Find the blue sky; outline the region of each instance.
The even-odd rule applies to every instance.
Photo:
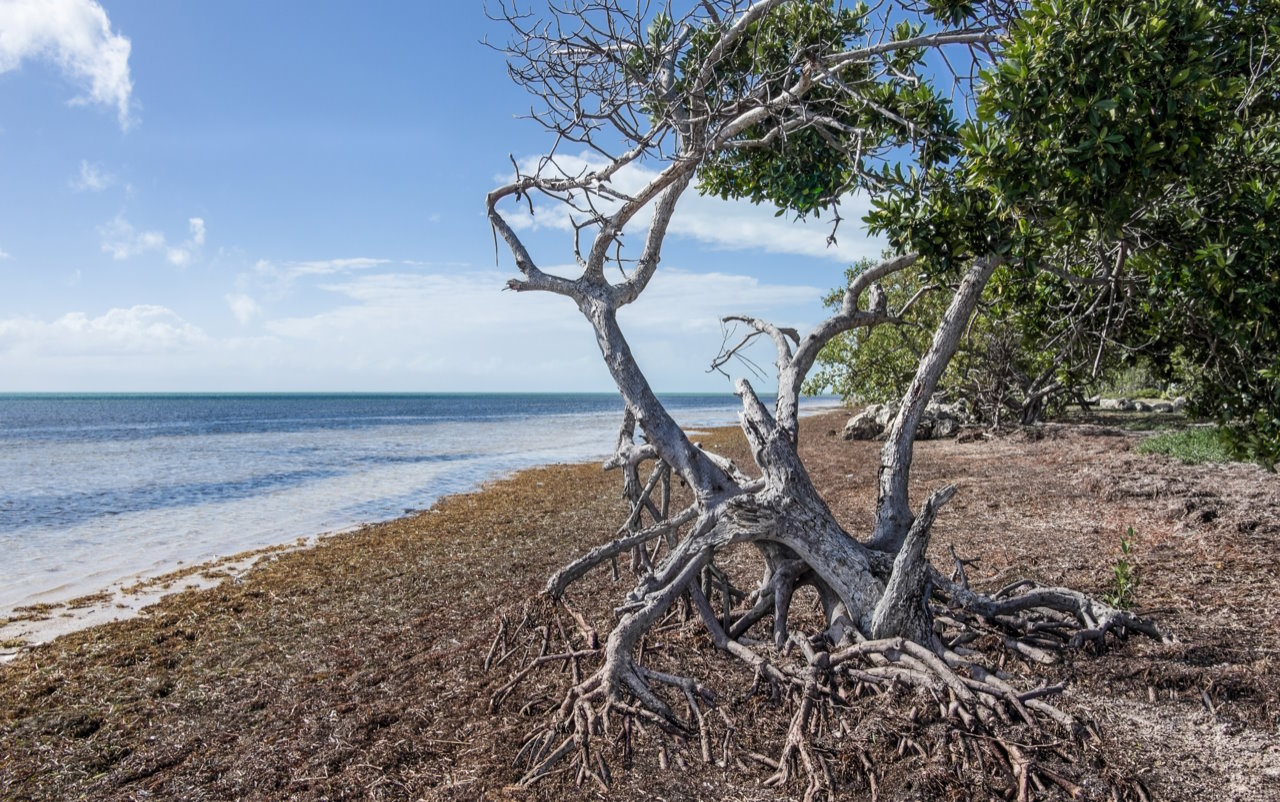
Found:
[[[509,157],[531,159],[549,144],[545,133],[517,116],[531,101],[508,81],[501,56],[479,43],[506,33],[485,17],[480,3],[172,2],[137,0],[0,0],[0,391],[525,391],[613,389],[587,326],[567,299],[501,291],[513,265],[505,252],[495,265],[493,239],[483,213],[483,195],[507,176]],[[858,229],[859,209],[847,209],[838,248],[825,247],[825,226],[787,223],[765,209],[689,195],[682,199],[658,276],[645,296],[623,314],[622,323],[654,387],[666,391],[727,390],[726,378],[705,372],[721,341],[720,314],[747,312],[806,329],[823,316],[819,300],[852,260],[881,250]],[[535,259],[546,269],[571,262],[571,241],[555,214],[547,210],[521,222]]]

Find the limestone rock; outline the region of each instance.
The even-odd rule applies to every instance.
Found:
[[[969,420],[968,410],[963,402],[949,404],[932,400],[922,415],[916,431],[916,440],[923,440],[947,438],[956,436],[964,422]],[[864,440],[875,439],[886,433],[897,413],[897,406],[893,404],[874,404],[867,407],[848,421],[844,429],[843,436],[845,440]]]
[[[874,404],[869,406],[849,420],[844,427],[843,436],[844,440],[868,440],[873,439],[884,431],[888,415],[881,420],[881,414],[887,405]]]
[[[1132,404],[1128,399],[1122,398],[1101,398],[1098,403],[1099,410],[1128,411],[1134,410]]]

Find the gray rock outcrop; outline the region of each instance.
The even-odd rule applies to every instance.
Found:
[[[942,439],[956,436],[964,422],[969,418],[968,411],[962,402],[951,404],[931,401],[925,410],[917,427],[916,440]],[[851,418],[846,424],[843,434],[845,440],[865,440],[876,439],[885,434],[897,412],[897,404],[872,404]]]

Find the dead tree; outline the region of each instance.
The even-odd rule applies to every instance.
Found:
[[[617,318],[619,309],[639,299],[658,268],[669,223],[701,170],[734,153],[820,141],[844,158],[845,176],[824,188],[826,205],[853,189],[876,190],[875,158],[927,136],[917,123],[876,102],[876,85],[916,79],[902,73],[898,53],[958,50],[968,63],[998,42],[1003,10],[995,5],[957,25],[891,37],[871,21],[825,29],[803,15],[821,4],[782,0],[699,2],[683,15],[606,0],[571,0],[537,18],[503,7],[496,16],[514,29],[507,51],[510,73],[536,100],[530,116],[555,137],[550,151],[532,163],[513,162],[515,177],[486,196],[487,217],[520,271],[509,290],[559,294],[571,300],[592,326],[602,357],[625,403],[626,415],[610,467],[621,468],[632,513],[612,541],[594,548],[549,579],[544,596],[560,603],[568,586],[588,572],[630,553],[640,577],[616,610],[617,619],[602,641],[591,623],[565,606],[569,629],[543,622],[540,645],[492,699],[495,710],[538,665],[572,666],[574,685],[520,754],[530,783],[573,760],[580,780],[608,784],[609,771],[597,746],[611,726],[630,735],[632,722],[701,738],[703,759],[711,760],[704,715],[710,696],[696,679],[662,673],[644,665],[641,641],[686,599],[718,647],[755,668],[758,680],[798,699],[792,728],[774,765],[779,783],[803,765],[811,796],[829,787],[828,771],[807,740],[815,710],[844,694],[842,683],[866,690],[905,685],[932,693],[944,718],[970,733],[1010,716],[1074,729],[1074,719],[1038,698],[1053,690],[1018,691],[964,646],[980,628],[1003,633],[1019,652],[1038,656],[1129,629],[1160,636],[1154,625],[1067,589],[1021,584],[987,597],[942,574],[925,560],[932,522],[955,488],[939,488],[913,515],[907,491],[916,425],[1000,257],[991,253],[972,258],[903,402],[881,455],[875,527],[859,537],[844,530],[814,487],[797,452],[798,394],[822,346],[841,332],[897,322],[897,314],[878,301],[878,281],[917,262],[915,253],[901,254],[855,276],[845,292],[842,308],[804,335],[749,316],[731,316],[747,336],[771,341],[776,352],[777,402],[768,410],[746,379],[736,382],[741,424],[756,463],[749,472],[691,442],[658,399],[635,360]],[[515,213],[546,213],[548,205],[571,215],[577,275],[543,271],[508,218]],[[734,588],[715,563],[728,549],[753,547],[761,560],[759,585],[750,591]],[[800,586],[816,588],[825,614],[824,631],[799,633],[788,627],[790,601]],[[671,514],[653,496],[673,472],[689,485],[693,504]],[[513,627],[502,624],[486,663],[500,664],[517,649]],[[1033,764],[1008,743],[1002,757],[1025,792]],[[622,171],[641,166],[657,173],[639,190],[619,190]],[[772,618],[771,645],[747,635],[764,619]],[[633,228],[643,232],[638,253],[625,251],[624,238]],[[916,12],[901,4],[879,10],[886,18]],[[648,462],[657,467],[642,486],[640,469]],[[581,663],[597,667],[580,677]]]

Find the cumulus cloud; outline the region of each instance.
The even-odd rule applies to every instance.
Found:
[[[104,170],[100,165],[81,160],[79,175],[70,181],[71,188],[78,192],[99,192],[104,190],[114,183],[114,176]]]
[[[249,295],[242,293],[232,293],[224,297],[233,315],[243,325],[247,325],[263,313],[261,306]]]
[[[12,255],[0,248],[0,260],[5,260],[11,258]]]
[[[115,108],[120,125],[125,130],[132,124],[131,111],[132,81],[128,62],[131,49],[130,39],[112,31],[110,20],[101,5],[93,0],[4,0],[0,5],[0,73],[16,69],[26,60],[44,60],[54,63],[67,78],[81,87],[83,93],[70,100],[75,105],[91,103]]]
[[[665,268],[656,272],[641,299],[620,311],[620,319],[631,326],[685,332],[720,332],[720,319],[727,314],[748,314],[789,326],[797,321],[775,317],[779,315],[786,316],[793,308],[811,306],[823,296],[823,290],[814,286],[765,283],[751,276],[716,273],[694,273],[672,268]]]
[[[193,217],[188,219],[188,225],[190,234],[188,239],[179,247],[171,247],[166,250],[166,259],[175,266],[183,267],[189,263],[195,251],[204,245],[206,234],[206,228],[203,218]]]
[[[276,263],[266,260],[260,260],[255,266],[259,272],[296,278],[307,276],[316,276],[329,275],[359,270],[365,270],[391,262],[387,259],[362,257],[322,260],[300,261],[291,261]]]
[[[771,208],[690,193],[687,197],[681,199],[679,210],[671,222],[670,231],[676,235],[689,237],[715,247],[732,250],[761,250],[769,253],[790,254],[831,260],[847,264],[862,258],[879,256],[884,246],[883,242],[856,231],[860,218],[870,209],[866,197],[849,195],[841,202],[841,214],[845,219],[834,244],[828,244],[827,238],[831,233],[831,220],[826,218],[797,221],[775,216]]]
[[[182,349],[201,344],[208,339],[201,329],[188,323],[167,307],[152,305],[137,305],[127,308],[114,308],[97,317],[91,317],[82,312],[73,312],[51,321],[42,321],[26,318],[0,320],[0,354],[21,350],[30,354],[63,356],[89,354],[130,353],[151,353]]]
[[[101,239],[101,250],[112,255],[113,259],[120,261],[163,248],[165,244],[165,236],[157,231],[139,231],[120,214],[113,220],[98,228]]]
[[[613,386],[588,324],[570,300],[549,294],[503,292],[508,272],[357,258],[272,263],[273,276],[292,274],[306,292],[305,310],[295,307],[282,316],[275,312],[288,307],[288,298],[263,306],[265,288],[253,270],[223,299],[222,315],[188,322],[168,307],[145,304],[98,313],[78,311],[50,320],[23,318],[0,320],[0,375],[14,377],[10,389],[207,389],[211,387],[266,390],[608,390]],[[705,371],[722,344],[720,316],[745,312],[804,329],[821,315],[819,288],[725,273],[698,274],[664,264],[641,299],[621,311],[621,322],[638,361],[658,390],[728,390],[723,378]],[[566,265],[547,265],[547,270],[567,272]],[[755,361],[768,365],[772,357],[767,353]],[[233,319],[253,333],[227,325]]]
[[[702,195],[693,187],[681,197],[669,227],[669,234],[690,238],[715,248],[730,250],[753,250],[826,259],[848,264],[861,258],[878,256],[883,247],[882,241],[859,232],[856,226],[869,207],[868,199],[859,195],[846,196],[841,203],[841,214],[846,220],[833,246],[826,241],[831,229],[831,219],[792,220],[786,216],[778,217],[772,207]],[[530,215],[526,205],[508,211],[508,218],[515,229],[550,228],[567,232],[573,229],[568,207],[544,203],[535,206],[534,214]],[[643,166],[627,165],[615,174],[609,186],[624,194],[635,194],[657,176],[659,172]],[[560,157],[555,162],[564,175],[572,176],[602,167],[601,163],[589,157]],[[649,209],[635,219],[635,242],[639,243],[648,222]],[[521,171],[532,172],[537,168],[537,159],[528,159],[521,163]],[[608,211],[609,203],[601,206]]]
[[[169,263],[179,267],[187,266],[206,240],[206,227],[202,218],[194,217],[188,220],[190,236],[179,245],[168,245],[165,235],[158,231],[139,231],[120,214],[110,222],[98,228],[102,240],[101,250],[112,255],[113,259],[120,261],[150,252],[163,250],[165,258]]]
[[[264,321],[264,330],[286,341],[301,344],[335,364],[397,366],[406,375],[422,375],[427,387],[442,389],[607,389],[611,384],[588,325],[571,303],[557,296],[501,292],[509,275],[500,271],[435,271],[354,273],[320,283],[318,288],[341,298],[339,304],[319,313]],[[750,277],[719,273],[699,274],[667,267],[656,275],[643,297],[619,315],[637,356],[655,386],[666,389],[719,385],[719,377],[706,378],[706,368],[722,343],[721,315],[738,312],[760,315],[786,325],[805,326],[823,293],[816,287],[763,282]],[[566,267],[548,266],[548,270],[568,272]]]
[[[50,320],[27,317],[0,319],[0,375],[4,375],[6,391],[78,391],[95,390],[130,391],[201,390],[229,386],[243,360],[238,343],[209,336],[204,330],[164,305],[142,304],[91,311],[73,311]]]

